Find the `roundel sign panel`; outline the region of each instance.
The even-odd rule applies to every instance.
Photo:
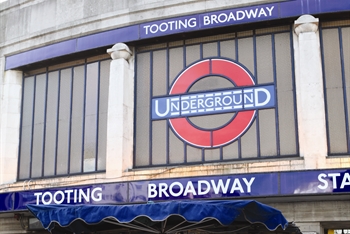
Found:
[[[249,72],[241,65],[233,61],[225,59],[206,59],[197,62],[187,68],[177,76],[167,96],[152,98],[152,120],[168,119],[173,130],[179,138],[191,145],[204,148],[213,148],[222,146],[232,142],[245,133],[254,119],[256,110],[264,108],[271,108],[275,106],[275,88],[273,84],[260,85],[256,85]],[[219,128],[211,129],[203,129],[195,125],[189,121],[188,117],[227,113],[236,112],[233,118],[227,123]],[[236,86],[230,89],[216,90],[192,93],[188,92],[194,83],[203,78],[212,76],[219,76],[227,79]]]

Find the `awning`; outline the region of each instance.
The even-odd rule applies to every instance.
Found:
[[[205,201],[174,201],[142,204],[120,205],[28,205],[28,209],[38,218],[46,229],[53,233],[59,234],[68,233],[92,233],[110,230],[119,231],[114,233],[183,233],[190,230],[193,231],[207,233],[248,233],[253,231],[261,233],[273,231],[281,233],[300,233],[298,228],[287,221],[280,211],[271,207],[255,201],[249,200],[235,201],[231,200]]]

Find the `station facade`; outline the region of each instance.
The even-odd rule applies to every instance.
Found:
[[[97,3],[89,0],[73,1],[10,0],[0,3],[0,189],[0,233],[46,233],[27,210],[27,205],[74,204],[131,204],[163,201],[239,199],[253,199],[277,208],[304,233],[350,233],[350,132],[349,128],[350,78],[350,2],[346,0],[297,0],[275,1],[250,0],[236,1],[101,1]]]

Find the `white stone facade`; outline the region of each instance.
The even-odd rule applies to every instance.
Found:
[[[106,173],[62,177],[29,181],[17,181],[18,152],[20,128],[22,89],[22,72],[18,70],[5,70],[5,57],[18,53],[69,39],[117,28],[166,18],[252,5],[279,1],[249,0],[229,1],[193,0],[189,1],[177,0],[123,0],[119,1],[101,0],[98,5],[94,0],[63,1],[53,0],[8,0],[0,4],[0,193],[5,192],[52,187],[151,179],[230,174],[287,171],[296,171],[320,169],[350,168],[350,156],[327,157],[327,143],[322,66],[318,27],[318,19],[310,15],[301,16],[294,23],[294,47],[300,157],[291,159],[259,160],[220,164],[212,164],[166,168],[131,170],[133,166],[134,109],[134,57],[133,48],[119,44],[109,50],[113,60],[110,65],[109,100],[123,100],[119,102],[109,102],[106,163]],[[314,201],[286,203],[269,202],[275,207],[281,210],[289,220],[293,220],[305,231],[313,231],[323,233],[322,222],[341,221],[350,223],[350,200],[320,202]],[[17,221],[13,223],[13,218],[0,214],[0,233],[28,233],[21,230]],[[328,215],[324,214],[325,209]],[[11,227],[12,231],[7,231]]]

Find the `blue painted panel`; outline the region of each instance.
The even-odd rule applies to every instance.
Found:
[[[304,11],[303,4],[303,0],[297,0],[295,1],[289,1],[279,4],[279,16],[282,18],[286,18],[293,17],[301,15],[308,13]]]
[[[88,50],[92,48],[97,48],[109,45],[112,45],[119,42],[126,42],[131,41],[138,40],[139,37],[138,32],[138,25],[133,25],[135,26],[126,27],[115,30],[108,31],[95,34],[83,37],[77,39],[77,43],[76,52],[78,52]]]
[[[6,66],[5,68],[6,70],[18,67],[36,62],[42,61],[53,58],[73,53],[75,52],[76,44],[76,39],[72,39],[72,40],[65,41],[58,43],[42,47],[21,53],[7,57],[6,58]]]
[[[12,192],[10,193],[0,193],[0,212],[10,211],[13,210],[13,205],[14,193]]]

